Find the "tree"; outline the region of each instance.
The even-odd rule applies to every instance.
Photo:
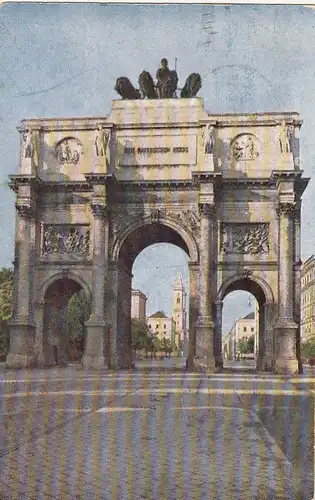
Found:
[[[247,340],[248,349],[248,353],[254,353],[255,342],[255,338],[253,334],[252,336],[250,336]]]
[[[0,359],[3,360],[6,358],[7,353],[9,349],[10,339],[8,323],[12,315],[13,289],[13,270],[9,268],[1,268],[0,271]]]
[[[301,355],[306,358],[309,357],[315,357],[315,337],[311,337],[313,338],[310,338],[306,341],[302,343],[301,344]]]
[[[9,268],[1,268],[0,271],[0,319],[6,322],[11,318],[12,314],[13,289],[13,270]]]
[[[84,348],[85,330],[85,322],[89,319],[91,311],[91,307],[90,300],[86,296],[83,290],[80,291],[72,295],[69,301],[68,308],[68,332],[70,340],[79,346]]]
[[[131,321],[132,337],[132,347],[135,352],[144,349],[148,352],[150,349],[152,343],[149,334],[149,328],[146,322],[133,317]]]
[[[245,354],[249,354],[254,352],[254,336],[252,336],[248,338],[244,337],[238,341],[238,349],[241,355]]]

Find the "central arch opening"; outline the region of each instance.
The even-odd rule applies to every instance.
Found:
[[[259,358],[263,356],[262,347],[265,334],[265,312],[266,296],[261,286],[254,280],[247,278],[240,278],[227,285],[223,293],[222,338],[222,346],[223,368],[231,370],[244,369],[251,370],[255,370],[259,368]]]
[[[190,255],[188,246],[181,235],[172,228],[161,224],[148,224],[135,230],[124,240],[119,256],[119,266],[120,280],[124,279],[124,286],[120,288],[118,306],[120,311],[125,303],[124,316],[118,314],[119,355],[120,363],[128,367],[131,363],[138,369],[165,369],[169,367],[183,369],[188,351],[189,325],[189,284],[188,261]]]
[[[250,293],[243,291],[233,291],[228,294],[224,300],[223,307],[223,313],[222,332],[223,330],[222,343],[223,368],[242,368],[255,369],[259,352],[259,306],[255,297]]]

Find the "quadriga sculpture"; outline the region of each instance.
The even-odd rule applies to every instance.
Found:
[[[191,73],[188,77],[182,90],[181,91],[181,98],[191,98],[196,96],[202,85],[201,82],[201,78],[200,74],[196,73]]]
[[[150,73],[146,71],[142,71],[142,72],[139,76],[138,82],[139,84],[140,90],[143,96],[143,97],[147,97],[149,99],[153,99],[157,98],[157,94],[154,83],[153,79]]]
[[[114,88],[117,93],[124,99],[141,99],[141,95],[139,91],[140,90],[135,89],[130,81],[127,77],[119,77],[116,82],[115,88]]]
[[[174,98],[177,87],[178,81],[178,76],[175,70],[170,70],[168,67],[168,61],[164,57],[161,61],[161,67],[157,71],[156,77],[157,79],[158,98]]]

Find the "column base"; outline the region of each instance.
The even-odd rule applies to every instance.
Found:
[[[196,323],[196,357],[198,360],[198,364],[202,363],[204,365],[207,372],[212,373],[216,371],[216,367],[213,349],[214,328],[214,324],[211,317],[205,316],[200,316]]]
[[[108,369],[104,354],[104,343],[105,327],[105,323],[101,322],[95,322],[90,320],[86,323],[87,331],[87,335],[86,340],[85,351],[82,360],[82,364],[85,369],[95,370],[104,369]]]
[[[6,362],[6,368],[9,369],[19,369],[36,368],[37,366],[36,357],[34,354],[26,355],[10,353],[7,355]]]
[[[34,349],[35,325],[26,322],[14,320],[9,323],[10,333],[10,349],[6,359],[6,368],[13,369],[19,369],[32,368],[36,367],[36,357]]]
[[[107,369],[107,368],[104,356],[98,356],[84,355],[82,359],[82,365],[85,369],[94,370]]]
[[[280,374],[294,375],[299,373],[299,362],[296,356],[296,337],[298,326],[291,318],[278,318],[274,329],[276,337],[276,350],[275,369],[275,373]]]
[[[220,355],[220,357],[215,357],[215,366],[217,371],[222,371],[223,369],[223,359]]]
[[[276,359],[275,366],[275,374],[291,375],[295,375],[299,374],[299,364],[297,359],[293,359],[283,358],[280,357]]]
[[[264,356],[266,357],[258,357],[256,363],[256,369],[257,371],[266,372],[274,372],[275,368],[275,363],[274,358]]]

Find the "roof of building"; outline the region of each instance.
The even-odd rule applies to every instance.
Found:
[[[140,290],[136,289],[132,289],[132,295],[140,295],[147,300],[147,298],[145,294]]]
[[[315,267],[315,259],[314,255],[311,255],[309,258],[302,263],[301,272],[302,276],[303,275],[308,272],[311,268]]]
[[[241,319],[255,319],[255,312],[252,312],[250,313]]]
[[[157,312],[149,316],[148,318],[168,318],[164,312],[162,311],[157,311]]]

